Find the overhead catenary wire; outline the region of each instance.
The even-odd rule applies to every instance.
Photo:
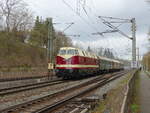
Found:
[[[118,22],[119,25],[116,26],[116,27],[119,27],[125,23],[131,23],[131,20],[130,19],[114,18],[114,20],[112,21],[113,24],[113,21],[114,21],[114,23],[117,23],[117,22],[115,22],[115,20],[118,20],[118,19],[121,20]],[[95,5],[93,0],[91,0],[93,2],[91,3],[93,5],[94,8],[93,9],[96,10]],[[124,42],[125,39],[122,38],[119,38],[120,41]],[[127,47],[130,47],[131,45],[129,44],[129,40],[128,40],[128,46]],[[121,46],[123,45],[121,43],[118,43]],[[106,17],[106,16],[102,16],[102,17]],[[111,17],[109,19],[114,17]],[[92,10],[90,10],[92,12]],[[95,15],[97,15],[95,14]],[[98,17],[98,16],[97,17]],[[107,18],[108,19],[108,18]],[[98,21],[99,22],[99,21]],[[120,23],[120,24],[119,23]],[[130,46],[129,45],[130,45]],[[122,51],[122,50],[121,50]],[[125,52],[126,53],[126,52]],[[120,54],[120,53],[119,53]]]
[[[110,45],[112,45],[108,39],[106,38],[105,39],[107,40],[106,45],[108,46],[105,46],[110,48]],[[85,7],[83,7],[84,11],[89,19],[91,20],[91,19],[86,10]],[[97,33],[103,37],[105,37],[105,36],[100,33]],[[93,15],[97,17],[97,15],[95,14]],[[92,10],[91,12],[93,13]],[[86,7],[87,7],[87,6],[86,5]],[[98,25],[99,25],[99,24],[98,23]]]
[[[73,8],[66,2],[63,0],[62,0],[65,4],[66,5],[78,16],[91,28],[95,30],[97,30],[95,27],[94,29],[92,25],[90,25],[90,23],[86,20],[82,17],[82,16],[75,12]],[[94,37],[92,37],[84,31],[82,32],[85,33],[87,36],[88,37],[91,39]]]
[[[77,15],[85,22],[88,26],[94,30],[98,31],[96,27],[95,29],[95,26],[91,25],[88,21],[79,14],[75,12],[75,10],[64,0],[62,0],[64,4],[65,4]]]
[[[83,22],[85,22],[89,25],[90,25],[91,28],[91,25],[80,15],[76,13],[70,5],[63,0],[64,3],[74,12],[83,20],[85,21]],[[84,7],[83,6],[84,11],[88,17],[89,18],[91,19]],[[92,25],[92,28],[97,31],[98,31],[94,26],[94,29]],[[107,45],[108,48],[110,44],[106,43]],[[104,37],[103,35],[102,37]],[[108,41],[107,40],[107,42],[108,42]]]
[[[112,45],[108,39],[106,38],[107,41],[106,46],[107,48],[106,49],[110,49],[110,44],[111,45]],[[91,19],[86,10],[85,11],[85,7],[84,10],[88,18]],[[101,35],[103,37],[105,36],[101,34],[98,35]],[[109,48],[108,48],[108,47],[109,47]]]
[[[118,32],[119,33],[128,38],[131,39],[131,37],[130,37],[120,30],[115,26],[113,25],[109,22],[102,18],[102,16],[100,16],[98,17],[102,20],[105,25],[113,29],[113,30],[117,30]]]
[[[106,42],[107,46],[107,47],[111,47],[109,46],[112,45],[108,39],[106,37],[107,43]],[[85,7],[83,7],[84,11],[89,19],[91,19],[86,10]],[[101,34],[98,35],[101,35],[103,37],[105,36]],[[96,17],[98,16],[95,14],[93,14],[97,16]],[[121,25],[120,23],[119,27]]]
[[[85,32],[83,31],[81,32],[84,32],[87,36],[87,37],[91,38],[91,36]],[[32,2],[33,5],[38,7],[38,5]],[[49,11],[42,8],[45,12],[48,12],[49,12]],[[65,30],[61,30],[65,32],[67,30],[63,29]],[[62,23],[58,23],[56,24],[60,24]],[[65,24],[67,24],[66,22]],[[48,14],[49,13],[47,13],[47,14]],[[54,24],[55,24],[55,23],[54,22]],[[67,29],[67,28],[66,27],[66,29]]]
[[[131,20],[130,19],[114,18],[113,17],[110,17],[110,18],[109,17],[105,17],[105,16],[100,16],[104,18],[108,18],[108,19],[114,19],[114,20],[118,20],[118,19],[120,20],[119,22],[111,21],[110,23],[118,23],[119,25],[116,26],[116,28],[120,27],[121,25],[123,25],[123,23],[130,23]],[[93,11],[92,10],[89,11],[94,14],[96,17],[99,17],[95,13],[93,13]],[[91,4],[93,5],[95,11],[96,9],[94,5],[93,0],[92,0],[92,3]],[[109,43],[109,40],[106,38]],[[100,35],[103,35],[100,33]],[[121,40],[124,40],[121,38]],[[90,7],[87,6],[88,8]],[[118,31],[117,29],[116,31]],[[115,30],[112,30],[115,31]],[[121,45],[121,44],[119,43]],[[99,22],[99,21],[98,21]],[[120,24],[119,23],[120,23]],[[111,26],[110,27],[111,27]],[[120,31],[119,32],[120,32]],[[122,32],[121,32],[122,33]]]

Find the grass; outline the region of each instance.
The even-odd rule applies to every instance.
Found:
[[[149,71],[145,71],[146,74],[149,78],[150,76],[150,72]]]
[[[138,71],[137,76],[135,80],[135,83],[133,87],[133,92],[131,98],[131,104],[130,105],[131,113],[140,113],[140,97],[139,93],[140,81],[139,73]]]
[[[120,81],[119,85],[126,85],[129,81],[131,77],[132,73],[129,73],[125,79],[121,81]]]
[[[13,33],[9,33],[9,34],[4,32],[0,32],[0,71],[11,71],[10,69],[14,68],[14,70],[18,69],[19,70],[22,68],[26,70],[30,70],[31,67],[38,67],[47,66],[46,60],[47,61],[46,49],[30,45],[31,44],[25,43],[19,40],[20,38],[21,37],[16,37]]]
[[[96,108],[93,112],[94,113],[103,113],[105,111],[106,107],[106,103],[107,102],[103,101],[101,103],[100,102],[98,106],[100,106]]]
[[[132,104],[131,107],[131,109],[132,113],[140,113],[138,112],[140,108],[140,106],[136,104]]]

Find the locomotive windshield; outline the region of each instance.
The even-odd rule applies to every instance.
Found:
[[[73,49],[69,49],[67,50],[60,50],[59,53],[61,55],[67,55],[65,54],[70,55],[77,55],[78,54],[78,50]]]
[[[59,53],[61,55],[65,55],[66,54],[66,50],[60,50]]]

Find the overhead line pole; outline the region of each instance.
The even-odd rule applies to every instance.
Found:
[[[139,69],[140,65],[140,57],[139,48],[137,48],[137,66]]]
[[[137,67],[136,56],[136,24],[135,19],[134,17],[131,21],[132,25],[132,67],[135,68]]]
[[[48,50],[47,54],[48,58],[48,79],[50,79],[50,75],[52,79],[53,73],[53,68],[54,70],[53,62],[54,64],[53,59],[53,46],[54,48],[53,42],[54,38],[53,34],[54,36],[53,31],[53,27],[52,18],[49,18],[48,21],[48,49],[46,50]]]
[[[136,53],[136,23],[135,18],[129,19],[125,19],[117,18],[109,17],[99,16],[99,18],[103,21],[103,25],[104,24],[112,29],[113,30],[107,30],[103,32],[93,33],[95,36],[95,34],[99,34],[102,35],[106,33],[110,33],[117,32],[131,40],[132,40],[132,62],[131,64],[132,68],[137,68]],[[117,27],[112,24],[113,23],[132,23],[132,27],[131,25],[132,31],[132,37],[130,37],[120,30],[117,28],[120,26]],[[108,21],[104,19],[122,20],[120,21]]]

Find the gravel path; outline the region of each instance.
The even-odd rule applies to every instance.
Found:
[[[101,87],[96,90],[95,95],[100,95],[98,96],[102,97],[104,93],[105,95],[109,90],[117,88],[117,85],[123,80],[127,78],[127,74],[124,75],[126,76],[123,76],[105,85]]]
[[[141,113],[150,113],[150,78],[145,74],[147,73],[141,72],[140,75],[140,80],[141,78],[140,82],[141,80],[140,85],[140,97],[141,109]]]

